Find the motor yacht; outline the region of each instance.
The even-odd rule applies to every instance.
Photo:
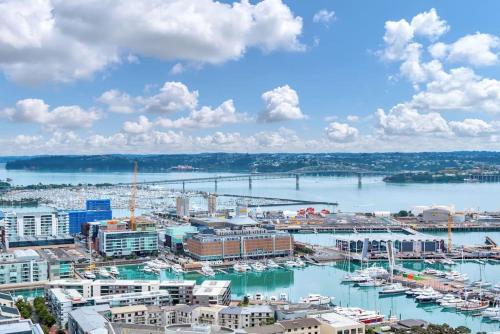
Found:
[[[216,276],[215,275],[215,271],[207,264],[206,264],[202,266],[201,270],[203,274],[204,275],[210,277]]]
[[[233,265],[233,267],[234,271],[239,272],[246,272],[250,270],[252,268],[245,263],[237,263]]]
[[[426,259],[425,258],[424,263],[429,264],[435,264],[435,260],[431,259]]]
[[[381,290],[379,291],[379,295],[394,295],[405,294],[406,290],[407,291],[411,289],[407,287],[405,287],[400,283],[394,283],[385,287]]]
[[[90,271],[85,271],[83,274],[84,277],[88,279],[95,279],[96,277],[96,275]]]
[[[383,285],[383,282],[380,280],[370,278],[369,280],[363,282],[359,282],[354,285],[356,285],[360,287],[378,287]]]
[[[296,259],[295,262],[297,267],[304,267],[306,266],[305,262],[304,262],[300,259]]]
[[[481,314],[485,317],[491,318],[500,316],[500,306],[498,305],[494,307],[489,307],[484,310]]]
[[[437,302],[437,300],[442,298],[443,296],[441,293],[436,291],[432,289],[432,291],[427,291],[415,297],[416,302],[421,303],[433,303]]]
[[[276,262],[271,259],[270,259],[268,260],[267,261],[267,267],[272,268],[270,269],[280,268],[280,267]]]
[[[143,271],[147,273],[152,273],[152,268],[146,265],[146,266],[143,267]]]
[[[253,270],[258,272],[262,272],[266,270],[266,266],[259,262],[256,262],[251,265],[251,266]]]
[[[296,262],[291,260],[289,260],[285,262],[285,266],[288,268],[294,268],[298,266]]]
[[[365,274],[353,273],[355,274],[348,274],[344,276],[343,281],[344,282],[358,283],[362,282],[366,282],[371,280],[373,279],[369,276]]]
[[[173,272],[177,274],[181,274],[185,272],[180,264],[173,264],[172,267],[171,266]]]
[[[450,271],[445,277],[446,279],[458,282],[464,282],[468,280],[469,280],[469,278],[467,274],[464,274],[457,271]]]
[[[105,269],[107,268],[100,268],[98,274],[102,277],[107,278],[111,277],[111,274]]]
[[[317,294],[310,294],[306,297],[300,298],[299,302],[304,304],[317,305],[327,305],[331,303],[333,299],[332,297],[324,296]]]
[[[118,276],[119,275],[119,271],[117,267],[115,266],[111,266],[109,269],[110,274],[114,276]]]
[[[464,300],[456,296],[449,294],[446,295],[442,298],[437,301],[441,307],[446,308],[456,308],[464,303]]]
[[[365,310],[361,308],[355,307],[336,307],[332,310],[337,313],[359,322],[366,324],[375,324],[380,323],[384,321],[384,315],[379,314],[375,311]]]

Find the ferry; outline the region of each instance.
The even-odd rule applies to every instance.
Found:
[[[405,287],[401,284],[399,283],[395,283],[383,288],[380,292],[379,290],[379,295],[383,295],[381,296],[388,295],[394,295],[405,294],[406,291],[410,290],[410,288]]]
[[[355,307],[334,307],[334,312],[365,324],[375,324],[380,323],[384,321],[384,315],[379,314],[374,311],[365,310],[361,308]]]
[[[334,298],[326,296],[322,296],[318,294],[310,294],[306,297],[302,298],[300,298],[299,302],[304,304],[317,305],[328,305],[332,302]]]
[[[96,277],[96,275],[90,271],[85,271],[83,274],[84,277],[88,279],[95,279]]]
[[[207,264],[206,264],[202,266],[201,270],[203,274],[203,275],[211,277],[215,276],[215,273],[213,269]]]

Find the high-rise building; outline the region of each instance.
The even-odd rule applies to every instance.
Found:
[[[91,222],[108,220],[112,219],[112,213],[110,201],[109,199],[97,199],[93,200],[86,200],[86,210],[75,210],[69,212],[69,233],[74,234],[81,233],[83,224]]]
[[[189,217],[189,197],[185,196],[181,196],[176,198],[176,215],[179,217]]]

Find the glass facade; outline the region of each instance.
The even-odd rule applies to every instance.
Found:
[[[158,251],[158,233],[155,231],[134,231],[129,230],[125,231],[99,231],[99,247],[101,254],[108,256],[117,256],[137,254],[146,254]]]

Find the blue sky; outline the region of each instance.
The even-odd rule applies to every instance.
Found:
[[[30,0],[0,2],[0,144],[4,147],[3,154],[86,153],[158,153],[224,151],[253,152],[411,151],[436,150],[499,149],[500,75],[500,27],[496,13],[500,12],[498,1],[483,1],[480,6],[474,1],[289,1],[271,0],[216,3],[210,0],[124,1],[117,7],[110,1],[82,1]]]

